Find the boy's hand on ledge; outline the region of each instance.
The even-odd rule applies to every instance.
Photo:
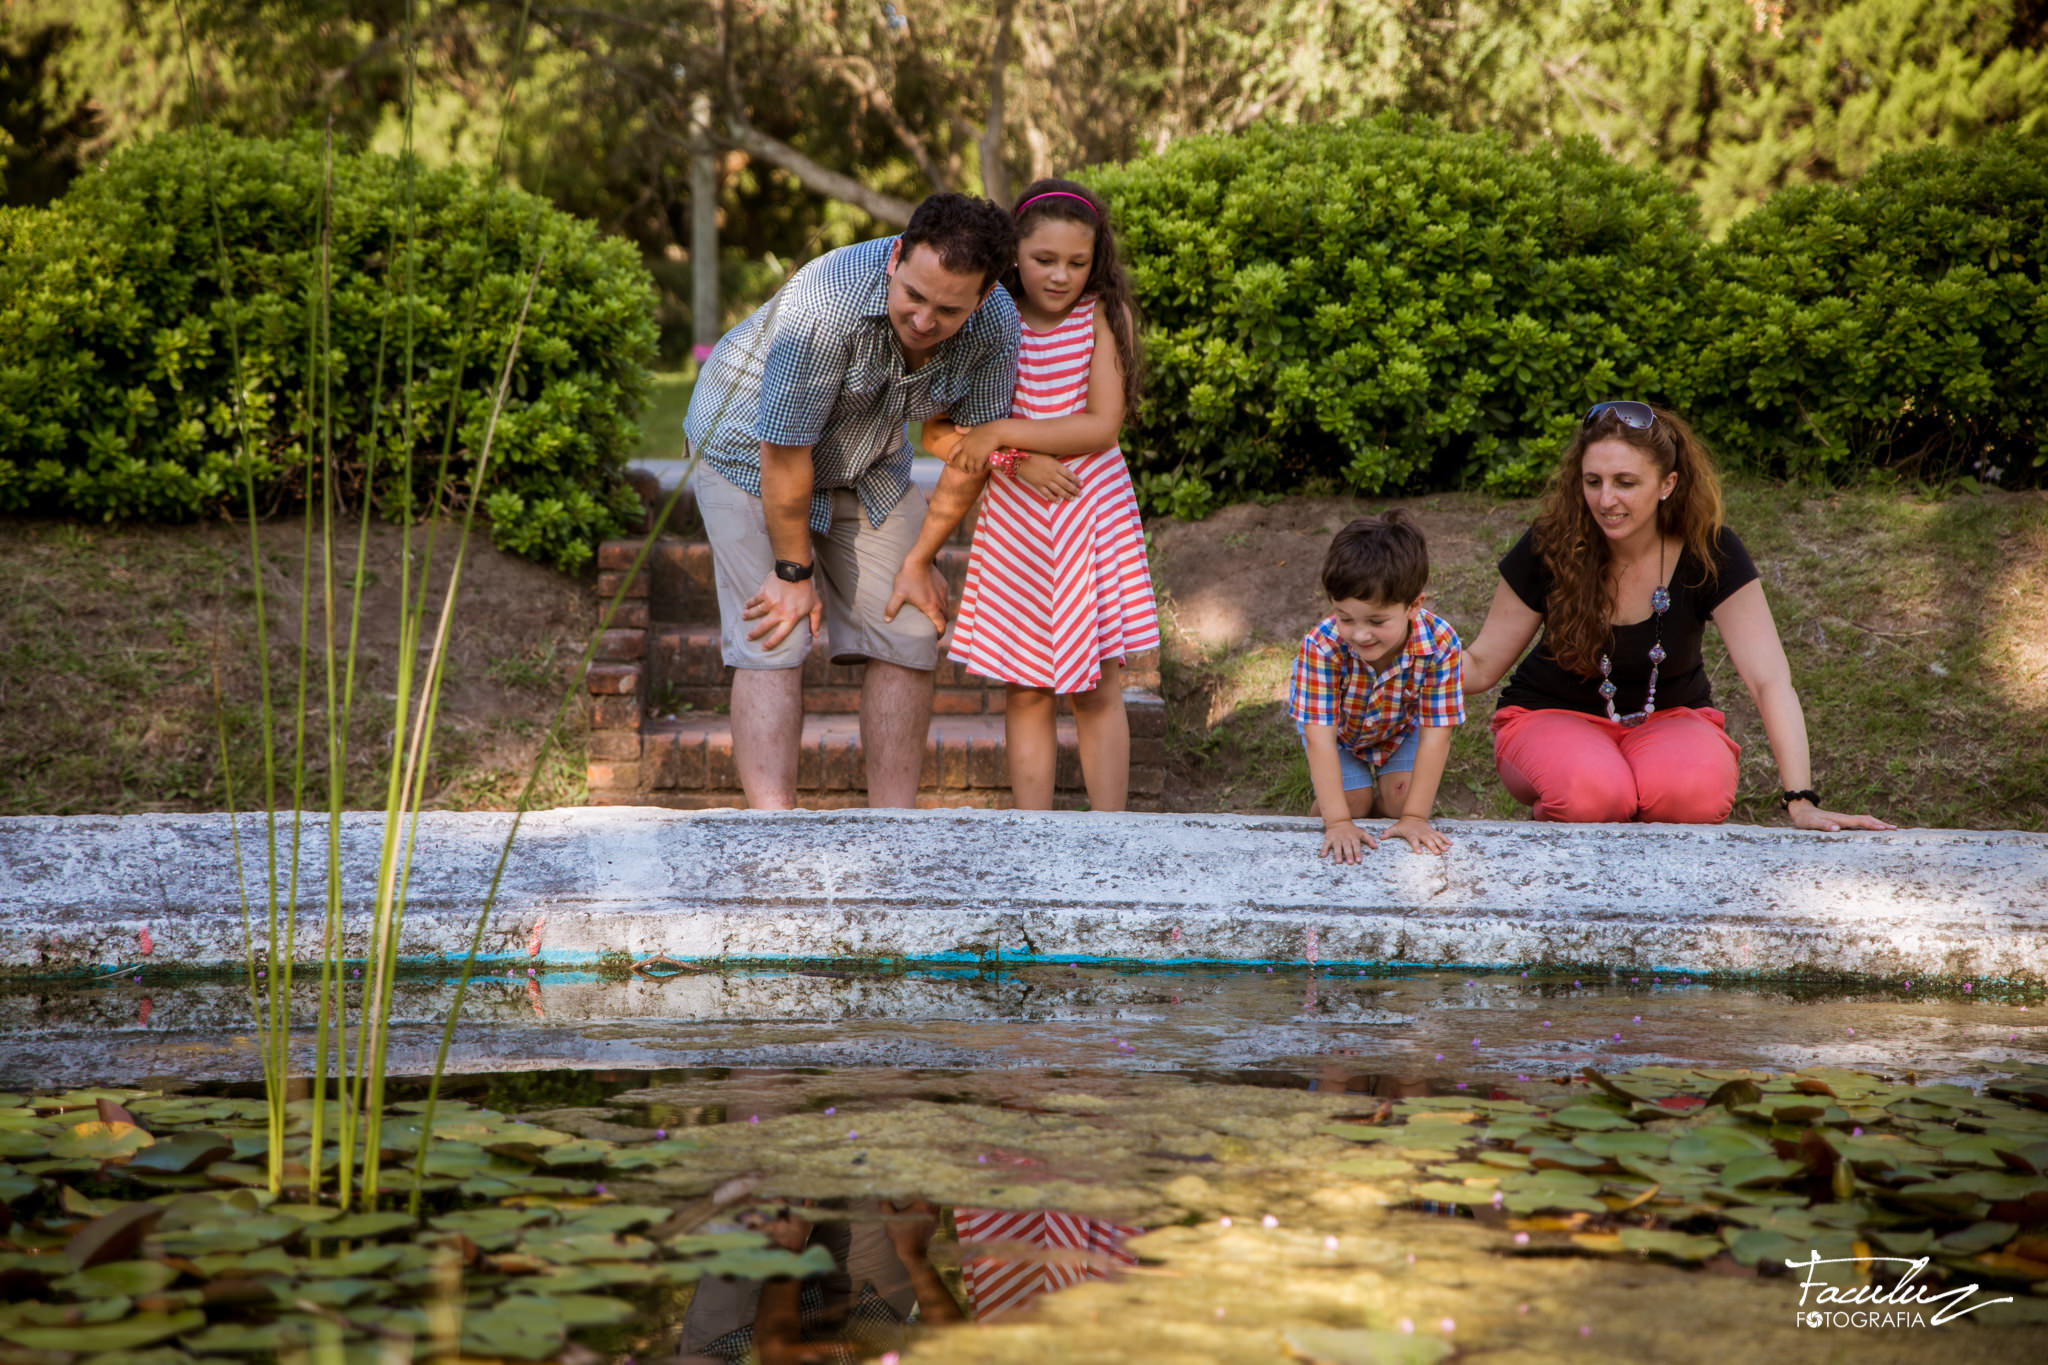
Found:
[[[1377,840],[1351,820],[1345,819],[1325,825],[1319,857],[1329,857],[1339,864],[1359,863],[1362,859],[1362,850],[1373,850],[1377,848]]]
[[[1415,854],[1428,853],[1441,855],[1448,849],[1451,841],[1437,830],[1425,819],[1420,817],[1404,816],[1387,829],[1382,837],[1390,840],[1396,838],[1406,840]]]

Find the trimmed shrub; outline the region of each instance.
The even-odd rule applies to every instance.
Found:
[[[1089,182],[1113,204],[1147,325],[1148,392],[1125,437],[1148,509],[1198,516],[1212,503],[1259,493],[1348,490],[1363,494],[1474,484],[1505,492],[1531,491],[1550,470],[1558,448],[1590,401],[1625,396],[1686,407],[1688,317],[1697,303],[1699,234],[1695,201],[1659,176],[1619,166],[1587,139],[1518,153],[1503,136],[1454,134],[1425,119],[1389,117],[1309,128],[1259,126],[1239,136],[1189,139],[1154,157],[1089,173]]]
[[[201,132],[166,135],[117,154],[48,209],[0,211],[0,509],[106,519],[190,519],[241,506],[243,474],[255,475],[263,511],[287,508],[305,497],[310,385],[317,371],[309,326],[318,309],[322,155],[317,135],[272,142]],[[653,288],[632,247],[530,195],[458,169],[429,169],[377,154],[336,155],[333,180],[329,351],[333,437],[342,488],[388,515],[427,509],[452,423],[447,510],[481,494],[499,545],[566,570],[585,562],[596,540],[619,532],[638,505],[618,476],[634,445],[656,339]],[[535,252],[545,253],[482,490],[472,477]],[[227,289],[220,278],[215,211],[232,272]],[[234,351],[239,345],[241,386],[237,416]]]
[[[1930,147],[1888,157],[1847,187],[1800,187],[1778,191],[1705,256],[1709,279],[1697,375],[1705,431],[1718,446],[1773,474],[1841,479],[1883,464],[1923,477],[1971,476],[1990,482],[2039,484],[2048,478],[2048,290],[2042,278],[2048,251],[2048,139],[2000,132],[1973,148]]]

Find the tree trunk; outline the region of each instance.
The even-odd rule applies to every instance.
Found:
[[[988,81],[989,99],[987,116],[980,142],[980,159],[984,194],[999,205],[1007,206],[1011,198],[1007,172],[1002,156],[1004,121],[1005,70],[1008,62],[1014,0],[998,0],[995,22],[996,30],[990,58]]]
[[[707,359],[721,332],[717,214],[720,186],[717,152],[711,137],[711,100],[708,92],[700,90],[692,95],[690,106],[690,248],[692,279],[693,354],[700,364]]]

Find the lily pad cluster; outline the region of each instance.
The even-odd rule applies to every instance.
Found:
[[[1486,1097],[1438,1096],[1391,1101],[1364,1122],[1329,1123],[1322,1130],[1365,1146],[1334,1167],[1341,1174],[1405,1184],[1409,1200],[1464,1206],[1516,1236],[1507,1252],[1527,1255],[1639,1253],[1684,1264],[1720,1259],[1779,1273],[1787,1260],[1845,1261],[1813,1273],[1816,1281],[1854,1282],[1857,1257],[1922,1257],[1968,1279],[2048,1295],[2048,1067],[2030,1067],[1976,1091],[1956,1085],[1898,1085],[1858,1072],[1823,1067],[1785,1075],[1648,1065],[1611,1078],[1592,1071],[1532,1100],[1495,1090]]]
[[[321,1162],[330,1201],[338,1148],[313,1153],[311,1104],[294,1103],[284,1151],[285,1193],[268,1190],[266,1112],[260,1101],[166,1096],[139,1090],[86,1090],[55,1096],[0,1095],[0,1360],[90,1365],[168,1365],[189,1360],[268,1359],[297,1349],[351,1361],[447,1355],[517,1361],[588,1357],[571,1336],[628,1322],[659,1291],[713,1274],[763,1278],[828,1272],[831,1258],[819,1249],[792,1255],[751,1231],[698,1231],[705,1211],[620,1201],[603,1182],[675,1162],[694,1146],[683,1138],[625,1142],[573,1137],[454,1101],[438,1105],[422,1179],[425,1211],[350,1210],[305,1198],[312,1162]],[[387,1190],[410,1190],[424,1105],[392,1105],[382,1131]]]

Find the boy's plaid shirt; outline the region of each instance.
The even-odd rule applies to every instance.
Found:
[[[1394,663],[1378,675],[1339,638],[1335,615],[1326,618],[1302,640],[1290,677],[1288,702],[1291,716],[1304,724],[1335,725],[1339,742],[1376,769],[1390,758],[1412,726],[1442,727],[1462,724],[1466,717],[1462,689],[1462,651],[1460,638],[1447,621],[1419,607],[1411,623],[1407,644]]]
[[[966,427],[1009,417],[1014,393],[1021,325],[1008,291],[998,286],[920,368],[909,372],[889,317],[887,261],[896,238],[883,238],[831,251],[798,270],[774,297],[724,336],[704,363],[683,424],[690,445],[717,472],[746,493],[760,497],[760,443],[812,447],[814,490],[808,524],[821,536],[831,530],[831,489],[852,488],[872,524],[878,528],[909,487],[912,455],[904,424],[944,414]]]

